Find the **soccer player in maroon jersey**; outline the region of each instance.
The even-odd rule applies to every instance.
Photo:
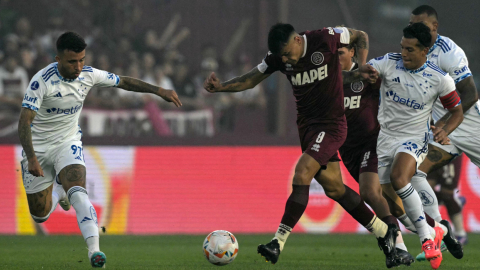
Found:
[[[382,195],[382,189],[379,181],[378,172],[378,162],[376,150],[378,136],[380,129],[380,125],[377,119],[379,100],[379,90],[381,81],[379,78],[376,83],[372,84],[366,81],[360,81],[343,84],[345,113],[348,129],[347,136],[344,144],[340,147],[339,152],[345,166],[351,175],[359,184],[360,196],[367,204],[371,206],[379,218],[387,224],[394,224],[398,227],[398,221],[390,212],[388,203]],[[350,71],[358,69],[359,65],[352,60],[355,55],[355,47],[350,44],[348,46],[338,49],[339,59],[343,71]],[[398,262],[401,264],[410,265],[414,260],[413,256],[408,252],[399,230],[396,242],[396,249],[398,256]]]
[[[344,112],[342,84],[368,79],[373,81],[377,80],[377,71],[365,64],[355,71],[342,71],[338,58],[338,49],[350,43],[356,44],[360,63],[365,63],[368,52],[368,37],[365,32],[344,28],[324,28],[319,30],[296,33],[292,25],[278,23],[271,28],[268,37],[269,52],[262,62],[248,73],[222,83],[213,72],[206,80],[203,87],[210,92],[237,92],[252,88],[276,71],[280,71],[286,75],[292,86],[297,108],[297,124],[303,153],[296,166],[292,186],[292,192],[286,203],[285,211],[278,229],[272,241],[265,245],[259,245],[258,252],[269,261],[276,263],[289,234],[304,212],[308,203],[310,183],[314,177],[322,186],[326,195],[339,203],[347,212],[376,236],[380,246],[386,255],[388,268],[397,265],[397,257],[395,243],[398,227],[392,224],[388,225],[376,217],[356,192],[343,184],[337,151],[344,142],[347,134],[347,125]]]

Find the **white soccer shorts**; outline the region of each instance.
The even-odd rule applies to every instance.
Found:
[[[28,168],[28,160],[23,150],[22,153],[23,160],[21,162],[23,183],[27,194],[33,194],[44,190],[54,183],[53,182],[62,169],[69,165],[78,164],[85,166],[85,163],[83,151],[83,143],[79,140],[72,140],[56,146],[49,147],[46,152],[35,152],[37,158],[44,173],[44,177],[36,177],[29,173]]]
[[[454,136],[448,135],[451,145],[442,145],[438,143],[433,141],[428,143],[439,148],[456,157],[464,153],[476,166],[480,168],[480,136]]]
[[[378,166],[378,173],[381,185],[390,183],[391,166],[396,155],[401,152],[409,154],[416,160],[417,168],[422,163],[426,156],[428,149],[428,139],[416,137],[417,138],[407,137],[397,137],[389,136],[380,132],[377,144]]]

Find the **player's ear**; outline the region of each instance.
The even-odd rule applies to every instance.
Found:
[[[436,21],[432,23],[433,27],[432,31],[437,31],[438,29],[438,21]]]
[[[56,54],[55,59],[57,62],[60,62],[60,57],[57,55]]]

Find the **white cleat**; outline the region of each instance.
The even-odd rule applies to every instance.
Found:
[[[65,190],[64,190],[62,185],[57,183],[56,179],[54,182],[54,191],[58,194],[59,198],[59,204],[65,211],[69,211],[69,210],[71,207],[71,205],[67,197]]]
[[[88,255],[89,259],[92,267],[97,268],[105,268],[106,260],[106,256],[103,252],[99,251],[95,251],[91,252],[89,250]]]

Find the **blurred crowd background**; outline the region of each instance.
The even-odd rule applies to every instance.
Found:
[[[200,1],[178,0],[47,0],[0,0],[0,143],[18,143],[16,128],[22,99],[31,77],[37,72],[55,60],[55,41],[60,34],[69,29],[83,35],[87,43],[86,65],[121,75],[134,77],[178,92],[183,104],[181,109],[152,96],[129,92],[115,88],[94,88],[87,96],[81,118],[84,140],[88,144],[194,144],[260,144],[264,145],[299,144],[295,122],[296,114],[293,96],[287,80],[278,72],[252,90],[234,94],[209,94],[203,88],[204,79],[213,71],[223,81],[249,71],[260,63],[267,51],[267,35],[270,26],[279,21],[292,23],[298,32],[330,26],[342,25],[366,31],[370,38],[370,58],[398,50],[403,27],[407,25],[411,10],[422,4],[429,4],[437,9],[440,24],[439,33],[451,38],[464,49],[470,61],[470,67],[477,83],[480,66],[476,46],[479,42],[478,16],[475,11],[480,9],[480,1],[361,0],[314,1],[268,0],[218,0]]]

